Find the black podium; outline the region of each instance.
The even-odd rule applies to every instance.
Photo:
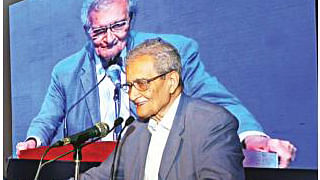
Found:
[[[33,180],[37,171],[38,166],[39,164],[39,160],[35,160],[13,159],[9,159],[9,161],[7,171],[7,179],[10,180]],[[70,161],[57,161],[43,167],[40,172],[39,180],[60,180],[67,179],[74,176],[75,167],[75,163]],[[102,162],[81,162],[80,171],[80,172],[84,172],[89,169],[93,167],[97,166]]]
[[[246,180],[317,180],[317,170],[295,169],[284,169],[262,168],[245,168]],[[38,160],[30,160],[14,159],[10,159],[8,164],[7,173],[7,180],[33,180],[38,166],[39,162]],[[58,161],[47,165],[41,170],[39,178],[41,180],[58,180],[67,179],[74,176],[74,162],[68,161]],[[82,162],[80,168],[80,173],[85,171],[92,167],[98,166],[101,162]]]
[[[317,170],[297,169],[284,169],[272,168],[277,166],[278,162],[276,160],[278,159],[276,155],[271,153],[244,151],[245,158],[244,161],[246,180],[317,180]],[[37,170],[41,156],[47,147],[42,147],[33,149],[21,151],[20,159],[9,159],[7,170],[7,180],[33,180],[37,171]],[[106,159],[113,150],[115,146],[115,142],[96,142],[82,148],[83,158],[80,167],[80,173],[98,165]],[[40,172],[39,180],[58,180],[67,179],[74,176],[75,164],[73,161],[73,155],[69,154],[60,160],[49,164],[43,167]],[[71,145],[61,147],[52,149],[46,156],[45,160],[49,160],[73,149]]]

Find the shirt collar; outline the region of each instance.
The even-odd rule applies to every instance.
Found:
[[[178,107],[181,95],[181,93],[174,101],[170,108],[169,106],[168,112],[164,115],[164,116],[159,123],[155,120],[151,118],[150,119],[148,125],[148,129],[150,132],[151,133],[155,132],[158,128],[162,128],[168,130],[166,131],[170,131],[172,126],[175,115]]]

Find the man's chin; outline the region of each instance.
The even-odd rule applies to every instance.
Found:
[[[111,53],[113,54],[103,54],[99,57],[101,57],[106,60],[110,60],[111,59],[117,55],[116,53]]]
[[[141,115],[138,114],[139,119],[142,121],[147,121],[148,119],[148,117]]]
[[[111,50],[110,48],[109,50],[105,48],[103,49],[99,49],[98,55],[102,58],[106,60],[112,59],[114,57],[120,53],[121,51],[113,49]]]
[[[149,116],[146,114],[137,112],[137,114],[140,120],[144,122],[148,120],[150,116]]]

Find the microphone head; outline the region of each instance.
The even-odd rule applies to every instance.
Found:
[[[121,70],[119,65],[114,64],[114,65],[109,66],[107,70],[107,72],[111,80],[115,85],[116,86],[120,86],[121,82],[120,81],[121,77],[120,74]]]
[[[135,119],[133,116],[131,116],[126,120],[125,125],[126,126],[130,125]]]
[[[97,128],[100,134],[99,137],[105,137],[109,132],[109,128],[108,124],[103,122],[100,122],[95,125]]]
[[[118,125],[122,124],[123,120],[123,119],[124,118],[121,117],[117,118],[114,122],[114,127],[118,126]]]

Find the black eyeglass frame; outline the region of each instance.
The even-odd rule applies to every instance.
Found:
[[[122,88],[126,89],[127,91],[128,89],[128,93],[132,88],[133,85],[137,90],[144,92],[142,91],[145,91],[149,89],[149,83],[159,78],[164,76],[173,71],[174,70],[167,72],[166,72],[152,78],[146,79],[137,79],[132,82],[127,82],[127,83],[122,85]],[[140,83],[143,84],[147,87],[145,89],[141,89],[138,84]]]
[[[109,28],[111,32],[115,33],[119,31],[123,30],[124,27],[129,24],[130,19],[128,18],[121,20],[112,24],[110,24],[106,26],[94,28],[90,27],[87,32],[88,32],[88,34],[94,38],[98,38],[100,35],[106,33]],[[120,25],[122,26],[118,27],[120,29],[117,29],[116,25]],[[122,25],[120,24],[123,23]]]

